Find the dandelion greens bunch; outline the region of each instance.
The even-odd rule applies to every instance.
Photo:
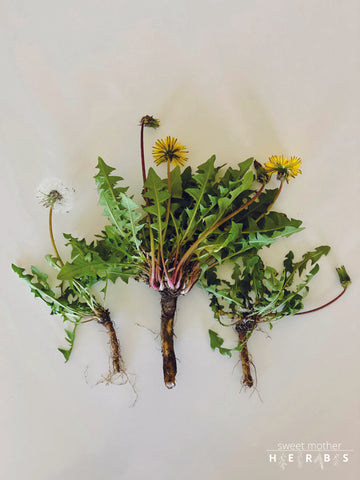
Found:
[[[51,260],[61,283],[60,293],[67,292],[67,298],[76,299],[80,305],[89,309],[101,324],[105,309],[97,303],[92,311],[89,305],[92,286],[99,281],[105,282],[105,292],[109,281],[114,282],[118,279],[128,283],[129,278],[144,282],[160,296],[160,325],[164,383],[167,388],[174,388],[176,381],[177,365],[174,347],[174,323],[178,299],[188,293],[197,284],[209,291],[213,311],[217,317],[230,316],[239,334],[239,349],[245,358],[247,339],[258,324],[296,313],[302,306],[301,300],[308,283],[316,271],[318,259],[328,251],[328,247],[321,247],[305,255],[302,262],[294,263],[291,251],[284,262],[284,271],[280,274],[263,264],[258,252],[264,247],[273,244],[278,238],[287,237],[302,230],[301,221],[272,210],[283,186],[300,173],[301,160],[295,156],[290,158],[273,156],[264,166],[250,158],[233,167],[216,166],[214,154],[194,171],[186,164],[190,152],[175,138],[170,136],[157,140],[152,151],[156,166],[166,164],[166,178],[161,178],[153,167],[146,168],[144,141],[145,128],[157,129],[161,123],[154,117],[147,115],[140,120],[140,163],[143,182],[143,205],[138,205],[128,193],[128,188],[122,185],[123,178],[114,174],[114,169],[99,158],[95,178],[99,196],[99,201],[109,222],[92,243],[68,235],[64,235],[72,250],[70,260],[63,264],[54,245],[56,257]],[[229,263],[233,269],[233,283],[221,279],[218,274],[218,266]],[[315,264],[306,277],[294,288],[295,271],[302,275],[308,262]],[[228,353],[222,346],[222,338],[212,331],[210,345]],[[280,182],[278,188],[268,188],[268,183],[273,173]],[[24,276],[32,289],[39,284]],[[114,340],[111,351],[120,351]],[[78,323],[87,315],[78,314]],[[55,309],[52,313],[63,313]],[[250,379],[244,382],[250,386]]]

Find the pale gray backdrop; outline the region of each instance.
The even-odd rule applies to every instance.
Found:
[[[1,29],[1,191],[1,312],[0,333],[1,377],[0,480],[99,480],[262,478],[356,479],[359,474],[357,452],[359,445],[359,316],[357,310],[359,295],[358,215],[359,187],[359,4],[354,0],[338,0],[120,1],[111,0],[17,1],[3,0],[0,7]],[[108,343],[100,326],[90,323],[80,329],[72,360],[66,366],[56,348],[65,344],[61,319],[49,316],[47,309],[10,270],[11,261],[27,267],[33,263],[47,270],[44,255],[50,252],[45,211],[35,202],[34,189],[45,176],[58,176],[76,188],[77,202],[73,213],[56,218],[55,231],[60,244],[63,230],[90,239],[104,223],[93,179],[98,154],[117,168],[139,200],[140,179],[138,123],[143,114],[153,114],[163,121],[158,133],[147,132],[147,153],[157,136],[174,135],[189,148],[191,165],[195,166],[216,152],[219,164],[234,164],[251,156],[265,162],[271,154],[301,155],[304,174],[285,187],[277,207],[304,222],[307,230],[264,252],[267,260],[279,265],[279,257],[292,248],[297,255],[320,244],[332,245],[332,251],[321,263],[321,271],[306,302],[309,308],[331,299],[339,290],[334,267],[344,263],[355,282],[340,302],[314,315],[284,319],[271,332],[257,333],[248,345],[257,368],[258,393],[240,392],[240,373],[236,358],[227,359],[210,350],[207,329],[218,329],[207,306],[207,295],[198,289],[179,301],[176,348],[179,364],[176,390],[168,391],[163,387],[158,338],[140,324],[156,332],[159,327],[158,295],[143,285],[118,283],[109,289],[108,304],[112,311],[129,371],[136,375],[137,404],[131,409],[134,395],[130,387],[94,385],[108,369]],[[280,442],[329,442],[341,443],[341,449],[353,450],[346,465],[289,465],[284,469],[269,463],[267,450],[277,449]],[[227,345],[235,340],[230,330],[225,333]]]

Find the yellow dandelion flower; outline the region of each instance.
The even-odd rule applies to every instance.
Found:
[[[292,157],[288,160],[286,156],[279,156],[275,155],[270,157],[268,162],[264,166],[265,170],[270,176],[274,173],[277,173],[277,179],[281,180],[285,179],[288,184],[289,180],[289,177],[295,178],[297,175],[302,173],[300,168],[302,163],[301,159],[298,157]]]
[[[186,155],[188,152],[184,146],[178,143],[177,139],[169,136],[165,138],[167,139],[158,140],[153,147],[153,154],[156,164],[159,165],[162,163],[171,162],[175,166],[183,166],[188,158]]]

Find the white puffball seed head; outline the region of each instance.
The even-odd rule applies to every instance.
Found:
[[[37,189],[36,196],[40,203],[47,208],[51,208],[52,206],[54,212],[61,213],[67,213],[72,209],[73,205],[74,189],[67,187],[61,180],[54,178],[46,179],[41,183]]]

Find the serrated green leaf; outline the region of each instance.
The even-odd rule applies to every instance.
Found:
[[[35,266],[31,266],[31,270],[34,276],[35,274],[39,280],[47,284],[48,275],[42,272],[36,267]]]
[[[179,166],[176,166],[170,173],[171,189],[171,197],[181,199],[182,197],[182,182],[181,171]]]
[[[140,271],[136,266],[127,263],[123,264],[112,264],[102,260],[101,258],[94,259],[90,262],[81,257],[76,257],[72,263],[66,263],[62,268],[58,276],[59,279],[65,281],[71,281],[74,279],[85,277],[97,277],[100,279],[108,279],[114,282],[119,277],[127,282],[128,278],[136,275]]]
[[[214,154],[213,156],[208,159],[208,161],[198,167],[197,172],[193,177],[193,179],[196,183],[198,187],[188,188],[185,191],[193,197],[196,203],[192,209],[188,209],[188,213],[189,219],[186,229],[182,237],[181,241],[184,242],[188,237],[193,230],[197,223],[196,218],[198,212],[200,207],[201,202],[204,197],[205,193],[209,188],[209,184],[214,181],[218,168],[214,168],[214,163],[216,158]]]
[[[71,349],[66,350],[61,348],[58,348],[58,351],[63,355],[65,359],[65,363],[67,363],[71,354]]]
[[[132,199],[125,194],[127,187],[122,188],[117,186],[118,181],[123,179],[121,177],[110,175],[114,168],[109,166],[99,157],[97,166],[99,173],[94,177],[97,185],[99,196],[99,204],[104,207],[104,215],[108,217],[111,222],[116,228],[120,236],[131,246],[138,250],[140,246],[140,242],[136,234],[141,227],[136,224],[141,216],[137,209],[139,208]]]
[[[166,227],[165,218],[164,218],[167,206],[167,200],[169,199],[170,195],[165,184],[156,173],[154,169],[150,168],[146,179],[145,186],[146,191],[143,195],[152,201],[152,205],[143,208],[152,215],[152,226],[158,233],[159,244],[162,245],[163,240],[162,237],[162,230]]]
[[[224,341],[215,331],[211,330],[209,330],[210,344],[210,346],[213,350],[218,349],[221,354],[224,355],[231,357],[231,349],[223,348],[222,345]]]
[[[68,338],[68,339],[70,342],[74,340],[75,335],[74,331],[71,331],[67,329],[65,329],[65,332]]]
[[[37,282],[34,275],[24,273],[25,269],[18,267],[13,264],[12,267],[15,273],[22,279],[27,283],[35,297],[40,297],[51,309],[52,313],[56,313],[74,315],[78,315],[77,310],[73,309],[65,297],[57,297],[54,291],[50,287],[47,282],[43,280]],[[45,274],[43,274],[44,279]]]
[[[300,277],[309,262],[313,265],[324,255],[327,255],[330,250],[330,246],[321,246],[316,248],[314,251],[308,252],[304,254],[301,261],[294,263],[291,268],[291,274],[287,278],[286,285],[289,286],[293,283],[294,276],[297,271]],[[290,268],[289,260],[290,256],[286,261],[286,267],[288,272]]]
[[[239,173],[241,177],[245,174],[253,163],[254,162],[254,158],[252,157],[238,164],[239,169]]]

